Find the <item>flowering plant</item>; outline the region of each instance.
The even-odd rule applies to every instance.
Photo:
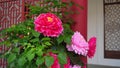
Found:
[[[76,32],[72,31],[69,24],[67,23],[62,23],[61,19],[56,14],[49,12],[44,13],[42,12],[36,13],[38,12],[38,10],[36,8],[34,11],[35,6],[34,5],[34,9],[33,6],[31,7],[30,8],[32,12],[34,10],[33,14],[37,13],[37,14],[39,15],[34,19],[28,19],[23,23],[21,23],[17,25],[13,25],[9,28],[5,30],[1,31],[1,33],[5,39],[1,44],[7,45],[8,49],[2,56],[6,58],[8,62],[8,67],[11,68],[80,68],[85,64],[80,60],[80,56],[86,56],[90,57],[90,58],[94,56],[95,49],[96,45],[96,39],[97,38],[93,37],[87,42],[81,34],[77,30]],[[60,12],[59,14],[61,14]],[[36,9],[36,12],[35,11]]]

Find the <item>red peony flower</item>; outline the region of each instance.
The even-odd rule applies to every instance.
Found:
[[[64,64],[64,68],[70,68],[71,64],[70,66],[70,60],[71,59],[67,58],[67,62],[68,63]]]
[[[51,52],[50,53],[50,57],[51,55],[54,59],[54,62],[51,67],[52,68],[60,68],[60,66],[59,62],[57,58],[57,55]]]
[[[94,56],[96,49],[96,37],[93,37],[89,40],[88,44],[89,44],[88,57],[91,58]]]
[[[59,61],[58,60],[57,55],[51,52],[49,53],[51,57],[52,56],[54,58],[54,62],[51,67],[52,68],[61,68],[60,65]],[[68,63],[64,64],[64,68],[70,68],[71,64],[70,66],[70,60],[71,59],[67,58],[67,62]]]
[[[44,36],[53,37],[57,37],[62,33],[63,29],[61,20],[55,15],[51,13],[43,13],[41,14],[36,18],[34,22],[35,26],[35,30],[39,32],[40,34],[41,32]]]

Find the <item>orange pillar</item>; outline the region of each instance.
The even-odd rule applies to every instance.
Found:
[[[75,23],[72,25],[72,29],[75,31],[78,31],[83,35],[86,40],[87,38],[87,4],[88,0],[71,0],[76,3],[77,3],[77,4],[82,6],[84,8],[82,9],[81,9],[75,6],[72,6],[71,9],[72,10],[76,12],[76,11],[80,13],[77,14],[73,14],[71,17],[74,19]],[[82,57],[79,59],[83,60],[83,61],[85,65],[86,66],[81,67],[84,68],[88,67],[87,66],[87,57]]]

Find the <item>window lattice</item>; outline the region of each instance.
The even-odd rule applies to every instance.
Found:
[[[105,3],[111,3],[120,2],[120,0],[105,0]]]
[[[105,44],[105,50],[110,51],[120,51],[120,3],[119,5],[120,0],[105,0],[104,11],[105,11],[104,15],[105,15],[104,21],[105,20],[104,24],[105,32],[104,30],[105,34],[105,42],[104,40]],[[107,3],[111,3],[112,4],[107,4]],[[114,3],[115,2],[117,3]]]

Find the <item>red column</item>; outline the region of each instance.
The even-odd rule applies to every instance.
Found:
[[[87,38],[87,2],[89,1],[85,0],[71,0],[76,3],[77,3],[77,4],[82,6],[84,8],[82,9],[81,9],[75,6],[74,6],[70,9],[74,11],[76,12],[76,11],[80,13],[77,14],[73,14],[72,17],[75,21],[75,22],[72,27],[74,31],[78,31],[83,35],[86,40]],[[87,67],[86,63],[87,65],[87,57],[83,57],[79,58],[84,61],[83,62],[85,63],[85,66],[81,68],[86,68]]]
[[[76,12],[80,12],[77,14],[73,14],[72,17],[75,21],[74,25],[72,27],[74,31],[79,31],[86,39],[87,37],[87,0],[73,0],[74,2],[82,6],[84,8],[82,9],[81,9],[75,6],[74,6],[70,9]]]
[[[72,26],[72,28],[74,31],[78,31],[83,35],[86,40],[87,38],[87,6],[88,0],[72,0],[73,2],[83,7],[83,9],[80,9],[78,6],[74,5],[69,9],[66,9],[74,12],[79,12],[76,14],[74,14],[70,16],[75,22],[74,23]],[[85,65],[81,68],[86,68],[87,66],[87,57],[85,57],[81,56],[80,58],[84,63]],[[68,0],[61,0],[65,2]]]

